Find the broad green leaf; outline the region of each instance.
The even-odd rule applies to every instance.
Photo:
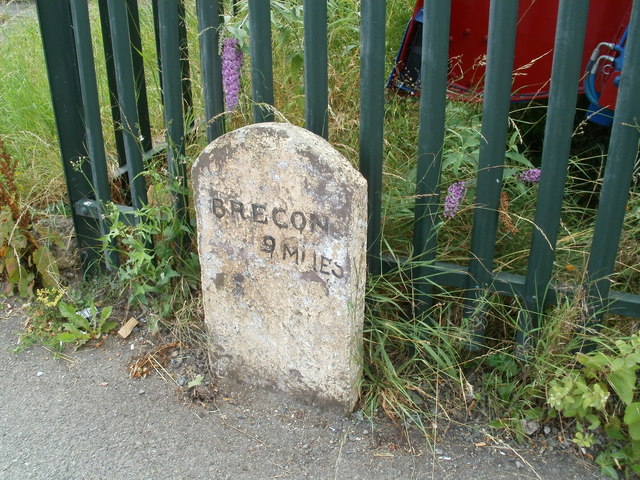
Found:
[[[629,434],[632,440],[640,441],[640,402],[636,402],[628,405],[625,410],[624,421],[628,428]]]
[[[620,369],[612,371],[606,377],[618,396],[626,405],[630,405],[633,400],[634,392],[635,392],[636,378],[635,368],[620,368]]]
[[[598,369],[602,369],[607,366],[611,363],[611,359],[607,356],[601,352],[597,352],[589,355],[579,353],[576,358],[578,362],[584,366]]]
[[[617,470],[611,465],[601,466],[601,473],[606,476],[615,480],[618,480],[619,478]]]
[[[604,426],[604,430],[608,437],[614,440],[623,440],[625,437],[621,429],[621,422],[619,416],[612,416],[609,422]]]
[[[597,429],[600,425],[600,420],[598,416],[594,414],[588,414],[585,416],[585,420],[589,422],[589,424],[587,428],[592,431]]]
[[[298,74],[302,72],[304,59],[300,52],[296,52],[292,54],[291,54],[288,59],[291,66],[291,70],[293,74]]]
[[[529,168],[533,168],[533,164],[523,155],[517,152],[511,151],[509,151],[505,153],[506,157],[521,165],[525,166]]]
[[[42,282],[44,287],[55,287],[58,285],[59,273],[56,261],[48,248],[44,246],[41,246],[34,250],[32,254],[33,260],[36,268],[41,277]]]
[[[33,286],[35,277],[33,273],[27,271],[24,267],[20,267],[20,277],[17,283],[18,289],[20,296],[24,298],[28,298],[33,296]]]
[[[113,321],[108,321],[110,322],[105,322],[102,326],[99,333],[102,334],[107,333],[113,329],[117,326],[117,323]]]
[[[100,317],[102,321],[103,322],[110,317],[110,316],[112,312],[113,306],[108,306],[104,308],[103,308],[100,314]]]
[[[78,342],[85,343],[90,337],[87,335],[78,334],[70,332],[63,332],[56,335],[55,338],[57,341],[65,343],[74,343]]]
[[[66,322],[62,324],[62,325],[67,331],[72,333],[75,335],[84,335],[88,333],[84,330],[81,330],[78,326],[74,324],[69,322]]]
[[[69,320],[73,324],[77,326],[82,328],[87,331],[91,329],[91,326],[88,319],[84,318],[83,316],[76,313],[76,306],[69,304],[65,302],[60,302],[58,305],[61,315]]]
[[[627,366],[632,366],[640,364],[640,352],[633,352],[635,353],[630,353],[626,358],[625,362]]]
[[[15,283],[14,279],[19,272],[19,264],[17,259],[12,249],[8,249],[6,253],[4,260],[4,267],[6,272],[7,278]]]
[[[619,357],[612,359],[611,366],[611,370],[618,370],[625,367],[625,359],[620,357]]]
[[[5,241],[3,240],[9,238],[15,227],[15,223],[12,217],[11,210],[7,207],[0,207],[0,240]]]

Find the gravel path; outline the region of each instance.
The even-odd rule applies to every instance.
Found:
[[[22,311],[5,301],[0,319],[0,479],[245,479],[509,479],[513,478],[576,479],[599,478],[593,467],[567,452],[540,453],[529,448],[515,449],[493,442],[481,447],[474,446],[479,436],[459,427],[449,429],[435,445],[391,425],[373,426],[357,414],[344,418],[262,392],[222,392],[209,407],[187,405],[175,381],[155,374],[143,379],[130,379],[126,369],[130,359],[147,348],[139,332],[125,341],[113,336],[101,348],[78,351],[65,359],[55,359],[40,346],[19,354],[8,353],[23,322]]]

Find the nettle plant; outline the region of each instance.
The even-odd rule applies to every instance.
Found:
[[[622,471],[625,476],[640,474],[640,399],[637,372],[640,368],[640,334],[636,333],[627,340],[615,340],[615,347],[606,352],[603,345],[599,351],[587,354],[579,353],[576,357],[577,362],[581,368],[570,371],[560,371],[556,378],[551,381],[547,396],[547,403],[556,412],[566,417],[575,418],[577,431],[572,441],[583,448],[592,447],[601,442],[596,438],[596,431],[604,432],[606,440],[595,461],[601,466],[603,473],[613,478],[618,478],[618,471]]]

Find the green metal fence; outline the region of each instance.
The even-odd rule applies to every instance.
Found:
[[[413,251],[412,259],[390,259],[381,255],[381,212],[384,115],[386,1],[361,0],[360,167],[369,184],[369,268],[372,275],[411,265],[416,315],[421,315],[431,307],[435,286],[451,286],[466,290],[465,310],[475,326],[474,344],[481,344],[485,325],[482,301],[490,291],[521,299],[518,340],[524,345],[531,331],[539,326],[543,308],[558,301],[558,290],[552,276],[580,75],[580,59],[587,23],[589,0],[560,0],[549,102],[542,155],[542,171],[526,276],[493,272],[517,25],[518,1],[491,1],[481,139],[469,266],[441,263],[436,255],[447,88],[450,0],[427,0],[422,50],[422,68]],[[166,131],[165,144],[152,146],[140,43],[138,9],[136,0],[99,0],[100,12],[120,168],[114,180],[129,189],[128,204],[119,207],[125,216],[146,203],[146,187],[142,173],[144,160],[163,148],[166,152],[171,177],[185,186],[184,155],[192,101],[183,2],[178,0],[153,0],[153,7]],[[84,0],[41,1],[37,4],[70,201],[85,265],[116,265],[117,258],[100,258],[96,248],[109,227],[101,215],[101,205],[110,200],[87,4]],[[609,278],[613,272],[634,166],[638,153],[640,100],[640,0],[634,0],[625,59],[594,234],[583,289],[588,292],[584,305],[593,327],[600,323],[605,312],[640,318],[640,295],[611,291]],[[304,0],[306,127],[321,136],[328,137],[327,0]],[[224,132],[220,58],[218,52],[221,3],[199,0],[196,4],[207,139],[211,141]],[[251,33],[252,87],[254,122],[273,121],[274,90],[271,41],[270,1],[248,0]],[[175,207],[180,214],[187,216],[186,197],[178,194]]]

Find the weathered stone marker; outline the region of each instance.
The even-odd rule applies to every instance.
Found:
[[[206,321],[213,346],[217,373],[254,385],[268,386],[305,398],[352,409],[357,399],[361,372],[364,302],[367,201],[365,179],[328,142],[304,129],[286,124],[262,123],[236,130],[219,138],[206,147],[193,166],[194,195],[198,225],[198,238]]]

